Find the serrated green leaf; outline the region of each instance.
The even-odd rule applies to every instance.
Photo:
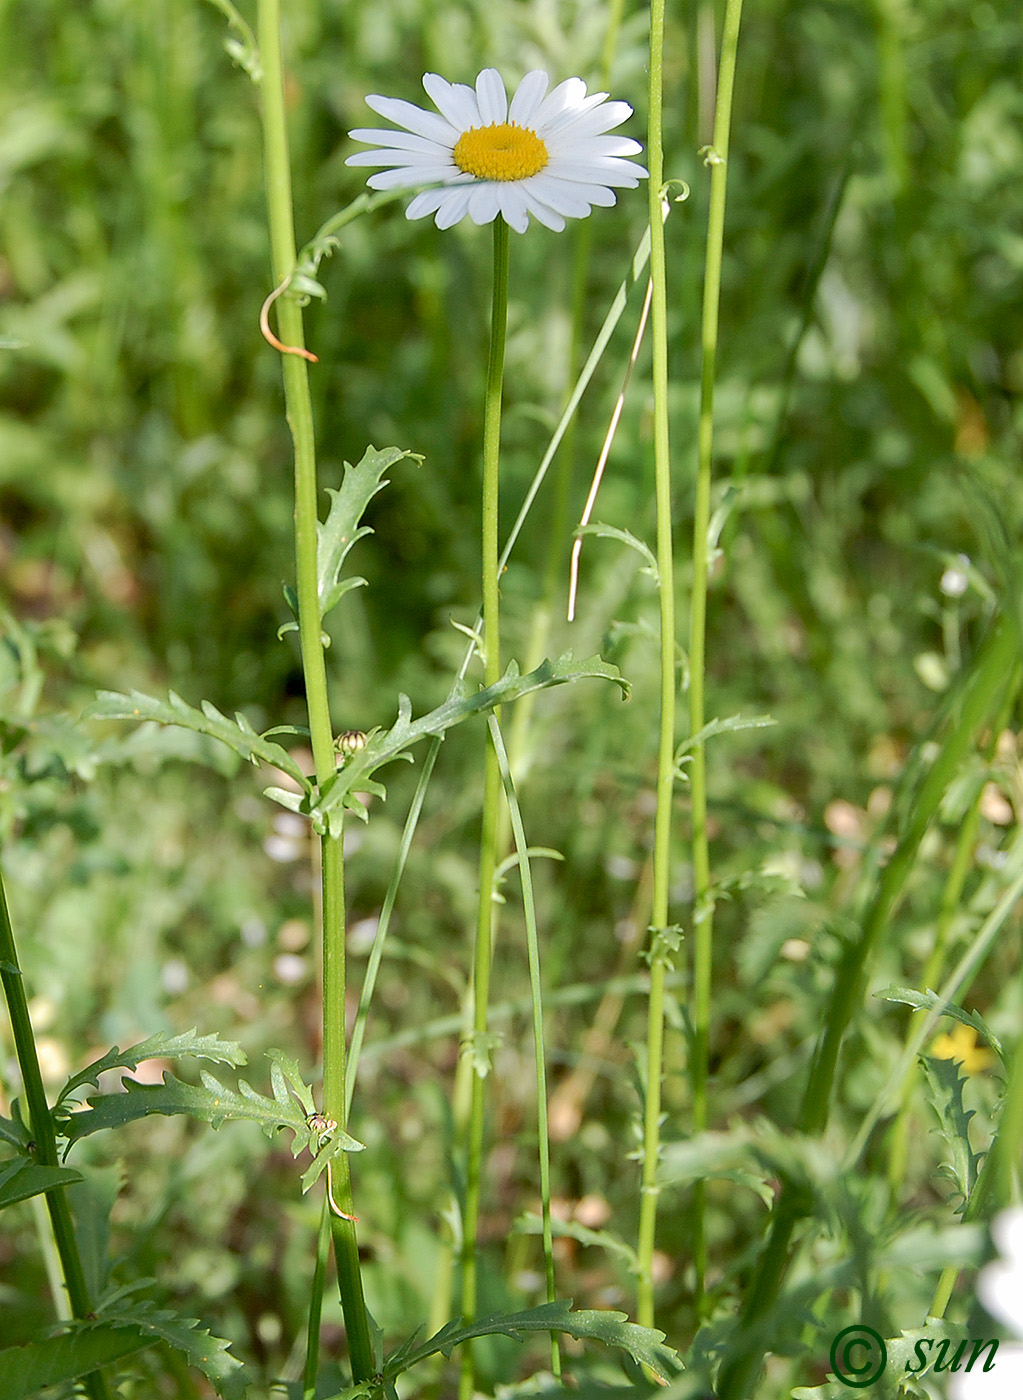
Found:
[[[207,1072],[201,1072],[201,1086],[186,1084],[165,1071],[162,1084],[142,1084],[130,1079],[122,1081],[123,1092],[92,1096],[87,1101],[88,1107],[78,1112],[55,1114],[57,1132],[71,1145],[85,1136],[109,1128],[115,1128],[153,1114],[190,1116],[218,1128],[226,1121],[254,1121],[271,1136],[281,1129],[290,1129],[296,1136],[296,1156],[315,1137],[317,1144],[323,1132],[310,1124],[306,1114],[290,1099],[284,1102],[261,1095],[244,1081],[240,1081],[237,1091],[225,1086]],[[336,1128],[333,1133],[341,1151],[361,1151],[363,1145]]]
[[[965,1078],[960,1075],[959,1066],[955,1061],[928,1056],[921,1056],[929,1099],[939,1119],[939,1131],[949,1149],[951,1160],[939,1169],[939,1173],[951,1180],[962,1199],[956,1213],[965,1208],[977,1178],[981,1156],[972,1150],[969,1137],[969,1123],[975,1111],[965,1109],[963,1101]]]
[[[271,1065],[271,1083],[275,1099],[280,1103],[287,1104],[292,1093],[297,1098],[307,1117],[315,1113],[315,1107],[311,1090],[305,1082],[298,1064],[284,1052],[276,1047],[266,1050],[266,1056]]]
[[[161,1341],[180,1353],[216,1387],[218,1394],[231,1400],[246,1393],[246,1379],[243,1364],[228,1351],[230,1343],[215,1336],[201,1326],[198,1320],[181,1316],[144,1299],[128,1307],[102,1308],[100,1322],[120,1328],[134,1328],[144,1338]]]
[[[55,1107],[59,1108],[77,1089],[87,1084],[98,1087],[99,1074],[112,1069],[123,1068],[134,1071],[142,1061],[154,1058],[176,1058],[188,1055],[217,1063],[225,1063],[237,1068],[247,1063],[247,1057],[238,1043],[221,1040],[217,1034],[202,1036],[194,1028],[182,1034],[159,1033],[123,1051],[116,1046],[68,1080],[58,1096]]]
[[[934,990],[926,989],[923,993],[908,987],[890,986],[874,994],[878,998],[889,1002],[905,1004],[921,1010],[935,1011],[975,1030],[980,1038],[1004,1061],[1004,1052],[1001,1042],[977,1011],[968,1011],[954,1003],[943,999]]]
[[[333,608],[346,591],[366,581],[361,579],[342,580],[340,575],[347,555],[357,541],[372,532],[371,527],[359,523],[371,500],[387,483],[383,474],[397,462],[414,455],[405,450],[390,448],[379,451],[370,445],[359,463],[355,466],[345,461],[343,481],[340,489],[328,488],[331,502],[326,521],[317,524],[317,567],[320,620]]]
[[[385,1380],[393,1381],[397,1375],[440,1351],[447,1357],[458,1344],[485,1335],[504,1335],[519,1340],[523,1334],[558,1331],[579,1339],[594,1339],[623,1350],[639,1363],[647,1365],[658,1376],[667,1379],[682,1369],[676,1351],[664,1345],[664,1333],[628,1322],[625,1314],[612,1311],[573,1311],[571,1300],[561,1300],[516,1313],[482,1319],[467,1327],[453,1320],[424,1343],[410,1351],[406,1344],[385,1362],[382,1375]],[[399,1369],[393,1369],[399,1356]]]
[[[70,1168],[42,1166],[26,1158],[18,1158],[0,1165],[0,1209],[45,1192],[58,1186],[68,1186],[83,1179],[81,1173]]]
[[[379,768],[403,755],[404,751],[423,738],[438,735],[473,715],[485,713],[535,691],[589,678],[610,680],[619,686],[627,698],[629,686],[616,668],[595,656],[576,662],[570,651],[554,662],[547,660],[523,677],[513,661],[501,680],[489,687],[470,694],[464,686],[441,705],[418,720],[412,721],[411,703],[404,694],[399,697],[398,717],[390,730],[369,732],[366,743],[324,787],[320,800],[313,806],[314,815],[325,816],[345,803],[350,793],[367,790],[367,778]]]
[[[738,732],[744,730],[771,727],[777,723],[770,715],[745,716],[738,714],[730,717],[713,720],[701,728],[698,733],[683,741],[676,751],[674,759],[676,766],[682,763],[685,757],[701,746],[706,744],[707,740],[719,734]]]
[[[46,1387],[70,1383],[102,1367],[153,1345],[157,1338],[141,1336],[137,1328],[95,1323],[78,1328],[71,1333],[0,1350],[0,1400],[22,1400],[37,1395]]]
[[[213,737],[253,764],[262,762],[287,773],[306,791],[311,791],[312,784],[285,749],[257,735],[243,715],[237,713],[234,721],[229,720],[208,701],[203,701],[201,710],[195,710],[171,690],[165,703],[135,690],[126,695],[115,692],[100,691],[96,700],[83,711],[83,718],[137,720],[181,727]]]
[[[4,1142],[20,1150],[26,1149],[32,1140],[32,1135],[27,1125],[20,1121],[18,1104],[15,1100],[14,1105],[15,1118],[10,1119],[0,1116],[0,1142]]]
[[[231,1090],[207,1073],[201,1073],[201,1086],[186,1084],[165,1071],[162,1084],[142,1084],[130,1079],[122,1081],[123,1092],[91,1096],[86,1109],[57,1116],[57,1130],[71,1144],[97,1131],[118,1127],[153,1114],[170,1116],[180,1114],[210,1123],[215,1128],[230,1120],[254,1121],[271,1130],[286,1128],[308,1135],[304,1116],[296,1105],[283,1105],[250,1091],[247,1095]]]
[[[627,530],[599,522],[594,522],[578,528],[575,533],[577,537],[588,535],[613,539],[629,547],[639,554],[644,559],[644,568],[642,572],[648,573],[653,579],[656,585],[660,587],[660,576],[656,557],[647,545]]]

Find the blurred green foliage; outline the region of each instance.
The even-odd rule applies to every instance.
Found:
[[[73,720],[98,687],[205,698],[261,727],[304,722],[295,639],[277,640],[292,571],[290,454],[277,360],[257,328],[269,276],[255,88],[225,53],[223,16],[198,0],[5,0],[0,5],[0,431],[0,836],[38,1022],[55,1081],[113,1043],[194,1024],[241,1040],[251,1057],[278,1043],[309,1065],[319,1053],[308,846],[302,822],[262,801],[260,777],[179,737],[87,732]],[[745,15],[733,127],[717,406],[723,520],[709,612],[711,713],[771,714],[776,725],[710,740],[714,868],[722,886],[713,1061],[718,1125],[757,1111],[789,1123],[861,857],[913,743],[999,596],[1008,607],[1021,534],[1023,37],[1011,2],[767,0]],[[392,724],[398,688],[422,711],[444,698],[477,602],[477,502],[489,267],[486,231],[406,222],[399,203],[352,223],[320,273],[329,298],[307,315],[324,487],[372,441],[422,452],[374,502],[355,566],[370,580],[331,617],[330,669],[337,729]],[[587,539],[578,623],[556,623],[551,651],[603,652],[635,685],[628,707],[606,686],[567,687],[539,700],[526,739],[522,800],[530,842],[566,855],[536,867],[549,987],[581,993],[550,1012],[551,1070],[567,1081],[606,978],[638,970],[632,946],[645,927],[656,713],[655,598],[635,556],[606,539]],[[390,1337],[428,1316],[448,1182],[455,1033],[431,1023],[459,1011],[473,903],[478,730],[466,725],[446,741],[405,878],[351,1127],[368,1149],[355,1167],[371,1308]],[[317,1205],[299,1197],[290,1155],[239,1127],[210,1132],[161,1118],[81,1154],[123,1180],[112,1227],[129,1276],[154,1274],[270,1378],[300,1339]],[[285,17],[299,242],[363,188],[343,161],[372,91],[420,101],[423,70],[464,81],[493,63],[512,81],[533,66],[598,81],[608,15],[598,0],[290,1]],[[698,149],[709,139],[714,5],[704,2],[670,18],[665,171],[693,188],[667,224],[682,617],[699,368],[698,312],[708,183]],[[504,491],[510,523],[573,378],[571,296],[579,230],[513,240]],[[642,999],[628,998],[571,1133],[555,1150],[556,1191],[586,1220],[633,1238],[635,1092],[629,1042],[643,1036]],[[506,1020],[494,1078],[485,1308],[540,1300],[536,1241],[510,1227],[535,1201],[528,1035],[521,1014]],[[384,891],[415,773],[401,769],[365,830],[350,833],[350,936],[355,983]],[[647,364],[640,360],[596,516],[650,540],[653,517]],[[1020,798],[1019,749],[1010,733],[972,783],[991,783],[957,936],[993,905]],[[934,836],[875,971],[879,983],[913,981],[926,956],[961,807]],[[587,224],[583,345],[594,332],[641,236],[647,208],[638,192]],[[0,1247],[0,1343],[9,1344],[49,1316],[25,1207]],[[544,496],[503,582],[508,653],[521,656],[548,557],[550,501]],[[855,1122],[894,1056],[902,1020],[873,1007],[851,1038],[838,1121]],[[634,330],[626,318],[585,401],[575,443],[570,515],[579,513]],[[631,1280],[615,1256],[569,1240],[558,1255],[565,1293],[585,1305],[629,1304]],[[725,1180],[710,1186],[711,1257],[742,1262],[763,1220],[759,1197]],[[684,1202],[662,1211],[663,1325],[676,1345],[691,1335]],[[629,4],[615,47],[611,87],[637,109],[628,134],[643,135],[646,14]],[[1011,947],[998,951],[973,993],[994,1029],[1019,1026]],[[919,1134],[904,1198],[922,1213],[944,1200],[935,1142]],[[499,1001],[526,987],[513,879],[497,967]],[[668,1136],[685,1131],[682,1039],[669,1049]],[[513,1377],[523,1353],[505,1341],[480,1350],[483,1381]],[[880,1178],[865,1188],[864,1220],[885,1220]],[[684,920],[690,871],[679,840],[675,899]],[[896,1300],[919,1311],[928,1294],[904,1275]],[[978,1123],[989,1125],[995,1088],[977,1080]]]

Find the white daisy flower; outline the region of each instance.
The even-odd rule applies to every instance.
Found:
[[[525,232],[531,215],[551,230],[564,230],[566,218],[586,218],[594,205],[611,206],[617,201],[612,187],[635,188],[648,171],[628,158],[642,150],[637,141],[605,134],[622,124],[633,112],[627,102],[606,101],[608,93],[588,94],[583,80],[570,77],[548,93],[549,75],[537,69],[524,76],[509,104],[503,80],[494,68],[481,71],[473,88],[426,73],[422,83],[440,115],[398,99],[370,94],[365,101],[375,112],[405,129],[355,129],[352,138],[381,148],[349,156],[346,164],[388,167],[369,177],[368,186],[380,190],[431,185],[412,199],[406,214],[411,220],[434,214],[438,228],[449,228],[467,215],[478,225],[491,222],[500,214],[516,232]]]

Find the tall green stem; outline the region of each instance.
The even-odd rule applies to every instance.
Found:
[[[321,786],[333,775],[336,765],[322,642],[317,573],[317,490],[315,440],[307,362],[300,354],[283,354],[284,393],[295,458],[295,543],[300,645],[316,777]],[[280,0],[258,0],[258,38],[263,71],[262,95],[266,189],[274,279],[280,286],[294,270],[296,254],[280,31]],[[322,837],[323,1035],[324,1042],[323,1113],[344,1129],[346,1122],[345,1081],[345,932],[344,875],[341,837]],[[355,1224],[331,1212],[331,1228],[353,1377],[356,1382],[369,1379],[376,1370],[360,1274]],[[304,348],[303,314],[297,301],[285,293],[276,302],[280,338],[287,348]],[[352,1215],[352,1196],[347,1155],[334,1158],[331,1192],[341,1211]]]
[[[485,757],[483,808],[481,826],[478,905],[474,947],[472,1044],[467,1048],[474,1061],[466,1163],[466,1188],[462,1248],[462,1315],[467,1324],[474,1320],[477,1303],[477,1273],[476,1246],[479,1220],[483,1158],[485,1077],[489,1056],[487,1041],[493,929],[493,888],[497,857],[501,777],[497,754],[488,732]],[[484,682],[488,686],[501,679],[498,576],[499,546],[498,522],[500,434],[507,319],[509,257],[509,227],[500,216],[494,222],[494,259],[491,334],[484,411],[482,513],[482,570]],[[471,1345],[463,1346],[460,1397],[471,1400],[475,1380]]]
[[[661,1079],[663,1059],[665,977],[670,949],[666,944],[669,913],[670,855],[676,708],[676,647],[670,449],[668,419],[668,375],[666,275],[663,204],[662,88],[663,75],[664,0],[652,0],[651,15],[648,155],[651,246],[650,271],[652,286],[651,319],[654,404],[654,450],[660,631],[660,710],[653,865],[651,985],[648,1006],[647,1060],[642,1179],[638,1241],[637,1319],[642,1326],[654,1325],[653,1259],[658,1199],[657,1173],[660,1151]]]
[[[689,654],[690,677],[689,704],[690,735],[699,735],[705,725],[706,612],[715,388],[722,259],[732,101],[742,0],[728,0],[724,19],[712,145],[705,158],[711,169],[711,182],[703,296],[701,393],[698,435],[698,462],[693,531],[693,576]],[[694,952],[691,1077],[693,1099],[692,1124],[694,1133],[704,1132],[708,1123],[708,1075],[714,909],[707,832],[706,751],[702,742],[693,751],[690,773],[694,894]],[[707,1259],[704,1218],[705,1208],[704,1184],[698,1181],[693,1193],[693,1246],[698,1306],[702,1299]]]
[[[0,874],[0,975],[9,1012],[15,1047],[33,1136],[35,1157],[41,1166],[60,1167],[52,1116],[46,1097],[37,1055],[29,1011],[2,879]],[[46,1192],[46,1202],[73,1317],[84,1318],[91,1313],[92,1307],[65,1187],[57,1187]],[[110,1393],[103,1375],[97,1371],[83,1378],[91,1400],[110,1400]]]

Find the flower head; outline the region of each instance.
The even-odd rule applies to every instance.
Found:
[[[411,220],[434,214],[437,227],[449,228],[467,215],[479,226],[501,215],[514,230],[525,233],[531,215],[550,229],[561,231],[567,218],[586,218],[594,205],[611,206],[617,201],[612,187],[634,188],[648,172],[628,158],[642,149],[631,139],[606,134],[629,118],[633,109],[622,101],[607,102],[607,93],[588,94],[583,80],[570,77],[548,93],[549,75],[537,69],[524,76],[509,103],[503,81],[495,69],[481,71],[474,87],[450,83],[435,74],[425,74],[422,82],[438,113],[398,99],[372,95],[365,100],[373,110],[403,129],[355,129],[352,138],[380,148],[349,156],[346,164],[388,167],[368,178],[369,187],[381,190],[431,185],[413,198],[406,212]]]

